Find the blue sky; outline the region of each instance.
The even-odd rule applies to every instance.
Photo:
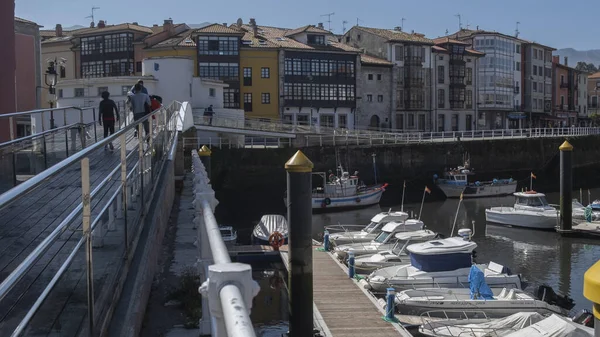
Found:
[[[358,16],[360,25],[383,28],[391,28],[401,25],[401,19],[405,18],[404,31],[414,30],[434,38],[445,34],[446,28],[451,32],[458,30],[458,18],[454,16],[461,13],[462,25],[474,28],[478,25],[482,29],[498,31],[507,34],[514,34],[517,20],[519,23],[520,37],[557,48],[600,49],[599,32],[597,17],[600,13],[600,1],[582,0],[502,0],[498,1],[480,0],[431,0],[427,1],[409,0],[305,0],[301,1],[279,0],[145,0],[140,1],[102,0],[16,0],[16,15],[36,22],[50,29],[60,22],[65,27],[75,25],[88,25],[91,20],[84,17],[90,15],[92,6],[100,7],[95,14],[95,20],[104,19],[110,24],[136,21],[143,25],[162,24],[163,20],[171,17],[175,23],[235,22],[239,16],[246,22],[252,17],[261,25],[279,26],[292,28],[322,22],[328,27],[326,13],[336,13],[331,18],[331,29],[336,33],[342,33],[342,21],[348,21],[346,28],[356,24]]]

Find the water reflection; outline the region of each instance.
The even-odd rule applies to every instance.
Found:
[[[477,243],[477,262],[482,263],[493,261],[509,267],[513,273],[520,273],[531,287],[527,290],[532,290],[534,286],[545,283],[573,298],[576,303],[576,309],[591,309],[591,303],[582,296],[583,275],[587,269],[600,259],[600,241],[566,238],[561,237],[556,232],[532,230],[485,224],[485,209],[494,206],[506,206],[514,204],[514,197],[508,197],[473,199],[465,199],[457,213],[458,200],[448,199],[444,201],[425,203],[421,218],[429,229],[449,236],[456,216],[456,231],[461,228],[474,228],[475,232],[474,239]],[[324,226],[334,224],[367,224],[372,216],[381,211],[386,211],[390,208],[371,207],[367,209],[313,216],[313,236],[317,239],[321,239]],[[418,216],[421,204],[405,204],[404,211],[413,212]],[[546,195],[549,203],[558,203],[559,197],[558,193],[551,193]],[[593,196],[600,194],[600,190],[591,190]],[[574,191],[572,196],[579,197],[579,191]],[[392,210],[400,210],[400,206],[396,205]],[[587,193],[583,194],[587,204]]]
[[[251,319],[255,326],[257,337],[279,337],[288,330],[288,326],[287,322],[289,318],[287,290],[285,286],[285,273],[280,269],[273,268],[262,270],[253,267],[253,279],[259,283],[260,287],[260,291],[253,301],[253,305],[251,315]]]

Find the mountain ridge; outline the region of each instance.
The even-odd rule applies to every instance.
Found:
[[[556,51],[552,54],[560,56],[560,63],[564,65],[564,57],[568,57],[568,65],[572,67],[576,66],[578,62],[593,63],[596,67],[600,66],[600,49],[581,50],[577,50],[573,48],[564,48]]]

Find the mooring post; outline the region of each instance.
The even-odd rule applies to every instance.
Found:
[[[387,288],[386,301],[387,299],[386,312],[385,319],[389,321],[394,321],[395,319],[394,315],[395,303],[395,288]]]
[[[324,242],[323,240],[324,249],[325,251],[329,251],[329,244],[330,246],[329,238],[329,234],[328,230],[325,230],[324,233]]]
[[[289,262],[290,268],[288,281],[289,295],[289,309],[290,313],[289,324],[289,337],[304,337],[313,335],[313,282],[312,259],[312,170],[314,165],[301,151],[297,151],[295,155],[284,164],[287,171],[287,192],[289,236],[288,240]]]
[[[355,272],[355,256],[353,251],[349,251],[348,254],[348,277],[350,278],[354,278]]]
[[[596,337],[600,337],[600,260],[591,267],[585,272],[584,277],[583,293],[584,297],[593,303],[594,327],[595,331],[594,336]]]
[[[198,152],[198,154],[206,170],[209,181],[211,178],[211,157],[212,151],[205,145],[204,144]]]
[[[559,147],[560,153],[560,222],[561,230],[572,230],[572,155],[573,147],[566,139],[563,144]]]

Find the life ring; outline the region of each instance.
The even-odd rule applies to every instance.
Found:
[[[533,190],[528,190],[530,191],[526,191],[525,194],[537,194],[537,192]]]
[[[321,204],[321,208],[326,208],[327,206],[325,202],[323,201]]]
[[[277,275],[275,275],[270,278],[269,282],[272,289],[279,290],[281,287],[283,283],[283,282],[282,278]]]
[[[322,201],[328,206],[332,203],[331,202],[330,198],[326,198]]]
[[[360,203],[361,201],[361,200],[358,196],[355,200],[356,203]]]
[[[285,239],[283,235],[277,231],[275,231],[270,235],[268,240],[270,245],[276,250],[280,250],[278,249],[285,244]]]

